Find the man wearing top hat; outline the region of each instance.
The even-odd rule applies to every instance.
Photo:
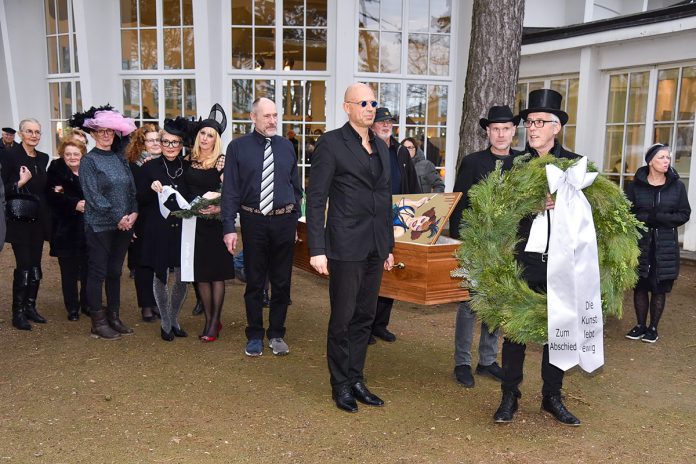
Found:
[[[530,93],[528,108],[519,113],[527,132],[527,140],[526,151],[534,157],[547,156],[574,159],[580,156],[565,149],[555,138],[568,119],[568,114],[561,110],[562,95],[552,89],[539,89]],[[502,383],[502,401],[494,416],[495,423],[511,422],[518,407],[518,400],[521,396],[519,386],[522,381],[526,345],[513,342],[505,337],[503,345],[502,359],[504,375]],[[550,363],[548,345],[544,344],[540,374],[543,380],[542,395],[542,409],[564,425],[579,426],[580,422],[562,403],[561,392],[564,371]],[[544,254],[524,251],[529,237],[531,226],[534,218],[531,214],[520,222],[518,234],[521,239],[516,248],[517,261],[522,269],[522,277],[533,291],[546,293],[547,265]],[[551,195],[547,195],[546,210],[553,209],[554,205]]]
[[[387,107],[380,107],[376,109],[375,119],[372,128],[377,137],[384,141],[389,150],[391,170],[391,185],[392,195],[421,193],[420,183],[413,162],[407,149],[399,144],[393,135],[393,126],[396,120]],[[397,336],[387,329],[389,322],[394,300],[390,298],[379,297],[375,317],[369,341],[370,345],[376,343],[375,336],[387,342],[394,342]]]
[[[462,197],[456,206],[450,218],[450,236],[459,240],[461,215],[464,210],[470,206],[468,195],[470,189],[496,168],[496,162],[501,161],[501,170],[508,170],[512,167],[513,159],[521,153],[510,148],[520,117],[514,116],[509,106],[504,106],[493,106],[489,109],[487,118],[480,118],[479,125],[486,133],[490,145],[485,150],[469,154],[464,157],[458,170],[453,191],[463,193]],[[455,334],[455,350],[454,354],[455,364],[454,374],[456,381],[468,388],[474,387],[475,383],[471,370],[471,348],[476,317],[467,301],[462,301],[459,306],[456,317]],[[482,322],[478,353],[479,359],[476,374],[487,375],[499,381],[503,378],[503,371],[496,361],[498,350],[499,330],[491,332],[486,324]]]

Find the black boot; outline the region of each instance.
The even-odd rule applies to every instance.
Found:
[[[564,425],[577,426],[581,424],[580,420],[567,410],[563,403],[560,395],[554,395],[550,396],[544,396],[542,402],[542,410],[547,412]]]
[[[117,340],[121,338],[120,333],[112,329],[106,319],[106,312],[103,308],[100,310],[91,310],[90,315],[92,323],[91,331],[92,337],[107,340]]]
[[[131,334],[134,332],[132,328],[128,327],[120,320],[119,315],[119,310],[114,310],[107,308],[106,312],[106,316],[109,326],[113,329],[120,334],[125,335]]]
[[[47,321],[43,316],[39,314],[36,308],[36,303],[40,282],[42,275],[40,267],[33,267],[29,273],[29,279],[27,291],[25,310],[26,318],[37,323],[46,323]]]
[[[507,423],[512,421],[515,413],[518,408],[518,395],[513,392],[507,391],[503,393],[501,402],[499,407],[494,416],[494,421],[497,423]]]
[[[16,269],[14,270],[13,291],[12,316],[12,325],[19,330],[31,330],[32,327],[27,320],[24,311],[24,306],[26,298],[29,276],[29,271]]]

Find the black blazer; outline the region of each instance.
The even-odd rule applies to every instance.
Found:
[[[347,122],[342,128],[327,132],[319,138],[313,157],[306,207],[308,237],[310,256],[325,255],[330,259],[345,261],[360,261],[365,259],[371,251],[375,250],[385,259],[394,247],[392,220],[392,201],[390,175],[391,171],[388,148],[384,142],[375,137],[378,154],[382,167],[382,173],[375,181],[368,168],[368,159],[359,139]],[[325,217],[327,199],[329,200],[328,211]]]

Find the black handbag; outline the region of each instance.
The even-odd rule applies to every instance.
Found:
[[[30,223],[34,222],[38,219],[39,209],[39,201],[37,197],[29,192],[28,189],[24,188],[20,189],[15,186],[14,191],[9,194],[6,198],[6,214],[8,219],[14,221]]]

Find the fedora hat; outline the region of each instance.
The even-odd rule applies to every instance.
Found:
[[[530,92],[529,97],[528,108],[520,112],[521,118],[526,120],[528,115],[531,113],[542,112],[553,114],[558,117],[562,126],[566,124],[568,120],[568,114],[561,110],[562,95],[556,91],[549,89],[539,89]]]
[[[494,123],[501,123],[512,122],[514,126],[518,125],[520,120],[520,116],[514,116],[509,106],[505,105],[501,106],[492,106],[488,111],[487,118],[481,118],[479,121],[480,126],[485,130],[489,124]]]
[[[397,119],[393,116],[388,108],[384,107],[380,107],[378,108],[377,108],[375,117],[374,122],[378,122],[387,120],[391,120],[397,123]]]

